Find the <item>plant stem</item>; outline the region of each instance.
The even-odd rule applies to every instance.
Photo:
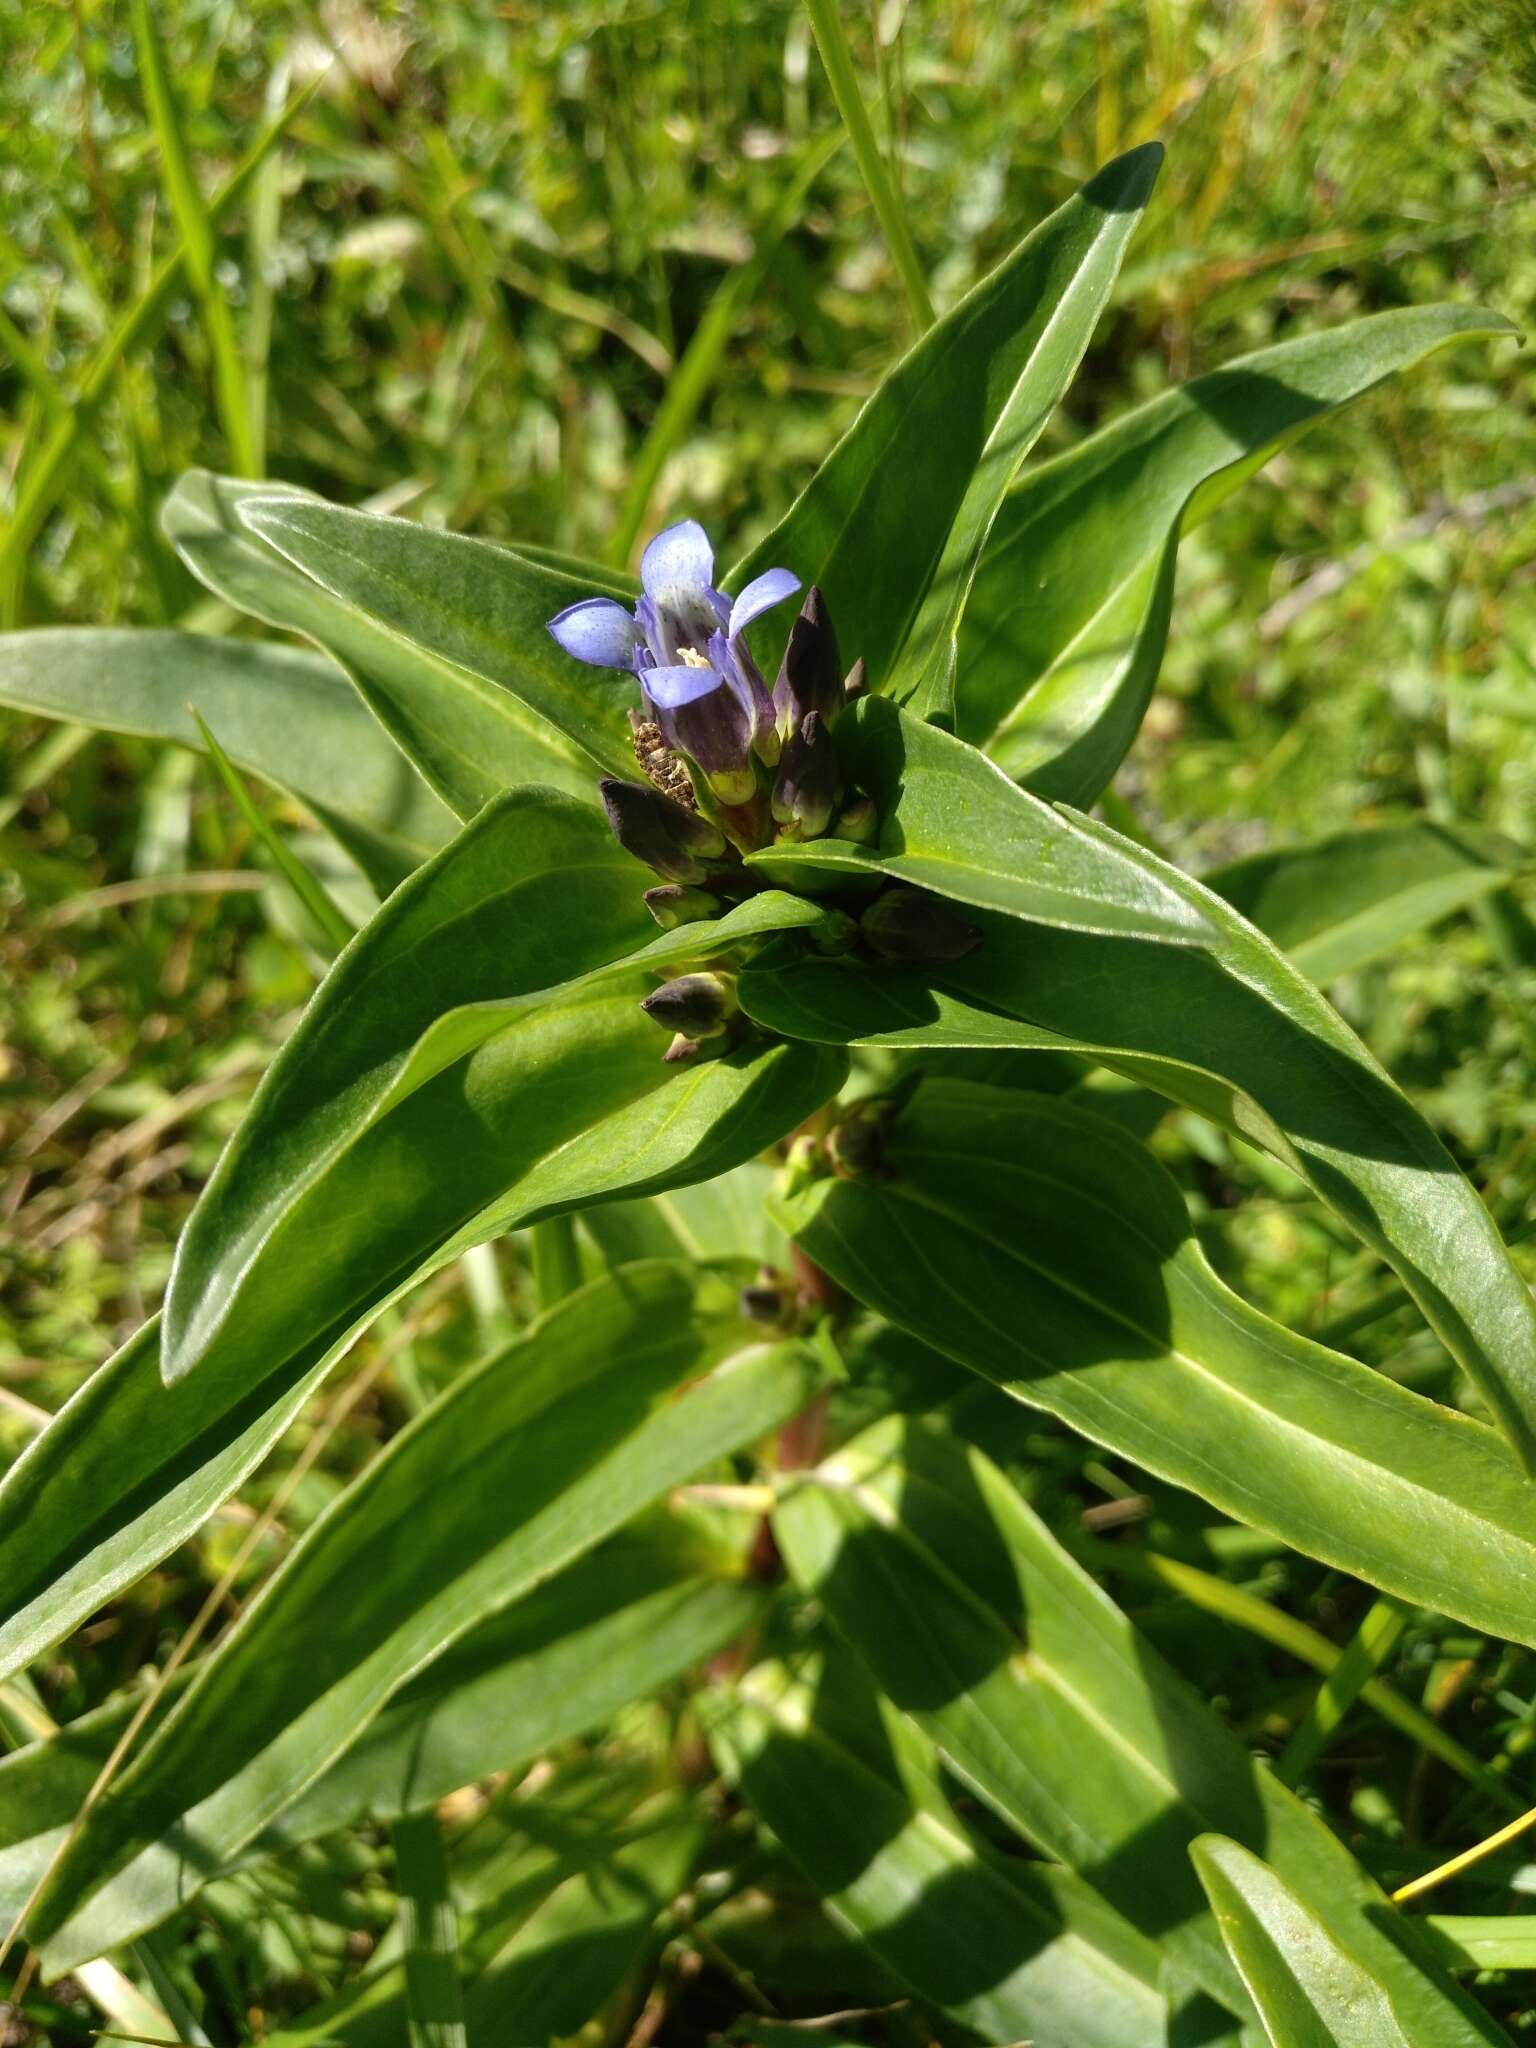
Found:
[[[807,9],[831,89],[904,289],[917,331],[921,333],[933,324],[934,315],[925,280],[907,226],[902,204],[879,146],[862,97],[856,73],[839,16],[837,0],[806,0]]]
[[[539,1311],[545,1311],[576,1290],[581,1284],[581,1260],[572,1216],[563,1215],[535,1223],[530,1230],[532,1276]]]

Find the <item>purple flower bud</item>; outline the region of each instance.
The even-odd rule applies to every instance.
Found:
[[[708,880],[712,864],[727,855],[727,841],[712,824],[646,786],[604,777],[598,788],[609,823],[620,845],[669,881],[690,885]]]
[[[715,796],[725,805],[749,803],[758,786],[751,752],[756,722],[750,690],[739,686],[731,669],[714,667],[697,657],[677,666],[643,671],[641,685],[655,709],[657,721],[669,745],[700,769]],[[722,637],[716,636],[729,663],[729,651]]]
[[[828,727],[834,722],[845,701],[836,636],[821,591],[813,585],[793,626],[773,695],[779,733],[786,742],[802,725],[807,715],[816,711]]]
[[[703,890],[685,885],[665,884],[645,890],[643,898],[654,919],[665,932],[687,924],[714,918],[718,915],[722,906],[719,898]]]
[[[868,685],[866,664],[863,655],[856,660],[844,680],[843,693],[845,702],[851,703],[866,693]]]
[[[810,710],[797,731],[784,743],[771,800],[772,815],[781,828],[780,838],[811,839],[824,833],[842,795],[842,775],[835,744],[819,712]]]
[[[967,956],[982,943],[982,933],[959,916],[948,903],[921,890],[898,885],[883,892],[863,914],[859,922],[865,942],[881,958],[897,964],[935,966],[949,964]]]
[[[694,1040],[709,1039],[723,1032],[738,1008],[734,975],[714,972],[687,973],[665,983],[641,1002],[641,1007],[656,1024]]]

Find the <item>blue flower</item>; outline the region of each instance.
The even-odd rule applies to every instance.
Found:
[[[587,664],[635,672],[649,709],[669,746],[695,763],[722,804],[749,803],[758,790],[753,755],[771,767],[779,757],[781,737],[773,700],[742,636],[752,620],[799,590],[799,581],[787,569],[768,569],[732,600],[713,586],[714,556],[708,537],[697,521],[685,520],[660,532],[648,545],[640,562],[643,593],[632,614],[612,597],[581,599],[549,621],[549,631],[564,651]]]

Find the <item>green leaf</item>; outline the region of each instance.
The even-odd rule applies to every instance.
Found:
[[[1187,1858],[1190,1841],[1213,1828],[1254,1843],[1328,1909],[1332,1923],[1421,2019],[1420,2048],[1504,2037],[1446,1982],[1442,1993],[1415,1963],[1415,1934],[1318,1816],[1269,1775],[1070,1558],[993,1463],[956,1439],[897,1417],[876,1425],[805,1478],[781,1504],[774,1523],[792,1570],[866,1659],[881,1690],[925,1731],[961,1782],[1042,1851],[1068,1864],[1211,1994],[1246,2012],[1241,1984],[1222,1950]]]
[[[1509,882],[1521,853],[1483,834],[1417,819],[1409,823],[1357,828],[1308,845],[1262,853],[1217,869],[1202,879],[1277,944],[1309,979],[1322,984],[1369,963],[1413,934],[1435,924]]]
[[[735,589],[770,565],[785,564],[822,587],[847,658],[864,657],[872,683],[910,689],[921,680],[925,710],[942,709],[949,678],[953,627],[998,502],[1075,370],[1162,156],[1158,145],[1146,145],[1116,160],[1031,234],[918,342],[885,379],[784,519],[725,580]],[[923,668],[897,683],[897,659],[923,613]],[[774,637],[775,661],[787,627]]]
[[[1536,1969],[1536,1915],[1427,1915],[1421,1924],[1424,1934],[1448,1968],[1467,1971],[1490,1969]]]
[[[516,1176],[500,1169],[486,1144],[476,1082],[451,1072],[461,1048],[440,1038],[432,1055],[412,1061],[416,1045],[450,1008],[534,992],[623,956],[654,930],[639,892],[644,872],[615,842],[599,815],[549,790],[522,790],[503,795],[397,891],[335,964],[307,1008],[302,1024],[264,1077],[251,1111],[220,1161],[181,1239],[163,1313],[165,1377],[172,1381],[213,1352],[216,1371],[233,1350],[250,1382],[332,1323],[337,1312],[383,1290],[424,1255],[420,1238],[389,1244],[381,1212],[435,1199],[455,1227]],[[407,1116],[450,1092],[458,1096],[438,1146],[423,1141],[390,1169],[390,1182],[354,1216],[355,1247],[311,1239],[307,1263],[293,1236],[348,1156],[403,1096]],[[643,1089],[642,1062],[621,1057],[606,1091],[601,1017],[592,1023],[587,1111],[594,1118]],[[505,1046],[503,1092],[516,1096],[517,1057]],[[266,1276],[269,1302],[264,1315],[251,1301]],[[478,1182],[465,1150],[482,1155]],[[645,1041],[619,1029],[635,1053]],[[536,1035],[550,1020],[527,1017]]]
[[[451,1891],[440,1825],[434,1812],[405,1815],[392,1830],[398,1882],[409,2048],[468,2048],[459,1954],[458,1918]]]
[[[767,1588],[725,1571],[725,1560],[697,1560],[642,1524],[616,1537],[464,1636],[399,1690],[350,1747],[238,1854],[239,1867],[364,1822],[383,1823],[430,1806],[461,1786],[519,1766],[549,1748],[595,1728],[632,1699],[647,1696],[740,1634],[762,1613]],[[0,1762],[0,1923],[8,1927],[19,1914],[140,1702],[127,1694]],[[173,1678],[166,1704],[180,1696],[191,1673]]]
[[[798,1044],[749,1045],[723,1058],[670,1069],[657,1060],[657,1033],[634,1005],[638,988],[602,989],[500,1039],[469,1061],[461,1081],[418,1090],[373,1146],[354,1147],[332,1189],[347,1231],[367,1237],[385,1172],[415,1186],[396,1159],[420,1176],[424,1160],[453,1168],[407,1219],[412,1242],[436,1246],[375,1295],[380,1277],[368,1253],[360,1259],[372,1305],[359,1315],[354,1304],[310,1342],[298,1343],[283,1314],[283,1275],[270,1274],[272,1325],[266,1350],[234,1355],[234,1371],[204,1369],[162,1386],[160,1327],[153,1321],[91,1377],[0,1482],[0,1674],[28,1662],[185,1540],[266,1454],[370,1317],[474,1245],[547,1216],[623,1195],[653,1193],[727,1172],[770,1146],[837,1092],[847,1071],[845,1056]],[[472,952],[447,947],[437,965],[446,986],[457,973],[490,971]],[[478,1208],[454,1229],[470,1169]],[[605,1113],[592,1083],[600,1059],[611,1069],[599,1081],[612,1095]],[[366,1020],[360,1012],[337,1025],[343,1033]],[[486,935],[492,967],[498,932]],[[396,984],[418,996],[409,973]]]
[[[503,789],[538,782],[593,801],[600,773],[634,773],[619,679],[606,680],[564,657],[544,628],[549,616],[592,590],[585,582],[534,564],[498,546],[330,505],[287,486],[247,484],[194,470],[182,478],[162,509],[164,531],[194,574],[217,595],[267,623],[306,635],[348,669],[367,704],[403,752],[452,810],[465,819]]]
[[[1214,934],[1203,947],[1155,944],[972,913],[983,944],[930,991],[917,971],[879,972],[865,963],[764,958],[744,971],[738,984],[744,1008],[765,1027],[830,1042],[918,1046],[1011,1045],[1084,1054],[1222,1124],[1276,1156],[1394,1269],[1528,1465],[1536,1453],[1536,1309],[1483,1204],[1434,1134],[1317,990],[1265,939],[1217,897],[1149,855],[1140,856],[1204,915]],[[1084,819],[1079,828],[1120,850],[1126,842]]]
[[[584,582],[525,560],[507,547],[402,520],[293,495],[243,498],[238,513],[241,525],[280,554],[346,614],[414,651],[423,649],[436,670],[453,676],[455,688],[438,687],[408,714],[433,727],[433,745],[447,745],[454,729],[453,713],[472,688],[478,701],[509,699],[549,747],[612,773],[633,772],[634,758],[624,713],[621,679],[594,671],[565,654],[547,631],[549,619],[570,603],[592,594]],[[465,755],[466,770],[486,775],[494,766]]]
[[[1310,1905],[1263,1861],[1236,1842],[1208,1833],[1193,1844],[1191,1856],[1229,1949],[1258,2007],[1272,2048],[1415,2048],[1431,2038],[1421,2000],[1412,2015],[1401,2012],[1387,1985],[1340,1935],[1329,1899]],[[1448,2006],[1439,2023],[1439,2038],[1455,2042],[1467,2038],[1462,2010]]]
[[[423,783],[331,662],[296,650],[171,631],[73,628],[48,628],[0,635],[0,704],[18,710],[200,748],[196,714],[204,716],[238,765],[302,799],[385,893],[451,837],[457,825],[453,815]]]
[[[87,1382],[0,1481],[0,1675],[29,1662],[188,1538],[270,1450],[367,1320],[346,1316],[324,1336],[294,1352],[278,1342],[268,1370],[254,1387],[205,1370],[166,1387],[160,1378],[160,1327],[153,1320]],[[582,1035],[574,1047],[532,1048],[521,1078],[535,1093],[552,1092],[567,1103],[567,1114],[507,1169],[521,1176],[372,1307],[375,1314],[473,1245],[548,1216],[625,1193],[645,1193],[712,1177],[763,1151],[838,1091],[847,1063],[807,1047],[781,1043],[682,1069],[653,1069],[671,1077],[594,1124],[589,1122],[578,1084],[592,1043]]]
[[[879,1180],[821,1180],[777,1210],[808,1255],[867,1305],[973,1371],[1242,1520],[1379,1587],[1510,1640],[1536,1643],[1536,1493],[1496,1433],[1274,1323],[1227,1290],[1205,1261],[1176,1185],[1145,1148],[1116,1126],[1062,1100],[948,1080],[924,1084],[889,1131]]]
[[[1458,305],[1389,311],[1326,333],[1281,343],[1161,395],[1064,454],[1030,472],[999,513],[961,628],[957,730],[992,753],[1010,773],[1042,795],[1087,805],[1106,787],[1140,726],[1165,647],[1178,539],[1311,422],[1451,341],[1514,332],[1503,316]]]
[[[168,1381],[200,1367],[252,1384],[297,1346],[365,1310],[556,1147],[572,1140],[586,1156],[612,1116],[662,1088],[676,1111],[696,1073],[662,1065],[663,1038],[637,1005],[650,986],[644,970],[721,950],[764,932],[820,921],[818,909],[770,890],[709,924],[657,935],[639,893],[645,872],[617,846],[600,816],[551,791],[520,790],[492,804],[386,904],[328,973],[211,1178],[180,1242],[164,1310],[163,1354]],[[581,977],[617,961],[617,976]]]
[[[1119,2048],[1162,2039],[1166,2008],[1156,1989],[1158,1951],[1065,1871],[988,1856],[928,1785],[914,1785],[913,1733],[889,1724],[875,1699],[830,1661],[797,1675],[781,1664],[762,1663],[733,1685],[701,1695],[699,1708],[720,1765],[813,1884],[831,1914],[920,1996],[995,2041],[1029,2040],[1040,2048]]]
[[[850,776],[876,801],[882,826],[877,849],[826,840],[766,849],[747,858],[770,878],[822,873],[841,881],[882,874],[969,905],[1072,930],[1198,945],[1216,936],[1190,892],[1166,880],[1167,869],[1129,841],[1092,828],[1019,789],[977,750],[901,711],[887,699],[867,698],[856,703],[838,726],[839,751]]]
[[[1112,163],[1028,239],[1037,265],[1036,301],[1028,323],[1029,351],[979,456],[887,691],[919,717],[954,727],[960,625],[994,525],[1020,465],[1042,432],[1076,372],[1149,196],[1162,159],[1162,145],[1149,143]]]
[[[396,1439],[299,1542],[199,1672],[161,1728],[98,1803],[66,1852],[33,1916],[32,1934],[60,1969],[153,1925],[256,1835],[358,1735],[396,1689],[461,1637],[598,1542],[646,1504],[712,1461],[752,1442],[799,1410],[817,1389],[820,1371],[807,1349],[790,1343],[729,1351],[738,1331],[729,1284],[662,1263],[625,1268],[569,1298],[515,1344],[473,1370]],[[451,1514],[423,1511],[433,1500],[452,1502]]]

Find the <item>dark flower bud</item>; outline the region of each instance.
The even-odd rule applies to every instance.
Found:
[[[878,837],[879,819],[876,807],[872,799],[861,793],[855,793],[836,815],[831,827],[831,837],[862,845],[873,844]]]
[[[827,1138],[827,1151],[835,1173],[844,1178],[856,1178],[874,1171],[880,1165],[884,1154],[886,1129],[894,1113],[894,1105],[886,1102],[858,1104],[844,1120],[834,1127]]]
[[[841,770],[834,741],[819,712],[811,711],[784,745],[771,798],[772,815],[781,829],[780,838],[811,839],[824,833],[843,792]]]
[[[786,1278],[768,1266],[762,1266],[754,1283],[743,1288],[739,1296],[739,1309],[744,1318],[767,1326],[784,1329],[794,1321],[796,1305],[794,1290]]]
[[[686,974],[668,981],[642,1001],[641,1007],[656,1024],[696,1041],[722,1034],[738,1007],[734,975],[707,971]]]
[[[899,885],[884,892],[860,917],[861,932],[867,944],[880,958],[899,964],[937,966],[959,961],[982,943],[982,932],[964,920],[948,903],[923,891]]]
[[[843,692],[845,702],[853,702],[867,692],[867,671],[864,657],[860,655],[844,679]]]
[[[679,884],[664,884],[645,890],[643,899],[653,917],[665,932],[684,925],[716,917],[722,908],[720,899],[701,889]]]
[[[723,835],[703,817],[684,809],[652,788],[605,777],[598,788],[610,826],[621,846],[672,883],[693,884],[707,880],[710,862],[723,858],[727,849]]]
[[[792,734],[800,729],[807,715],[815,711],[829,727],[834,722],[844,703],[837,639],[821,591],[813,585],[793,626],[772,697],[779,731],[786,744]]]

